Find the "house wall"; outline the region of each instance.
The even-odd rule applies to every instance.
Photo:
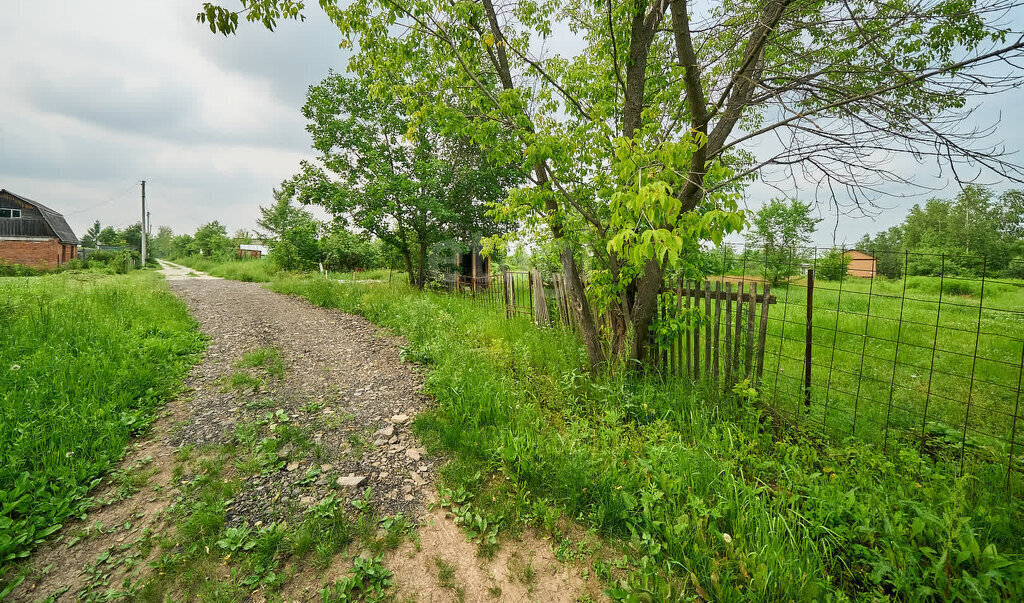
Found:
[[[38,237],[49,237],[55,234],[46,223],[40,211],[35,207],[7,194],[0,194],[0,208],[20,209],[21,213],[21,218],[0,218],[0,237],[13,236]]]
[[[11,264],[17,264],[37,268],[46,269],[55,268],[74,258],[77,250],[75,245],[62,245],[57,238],[39,239],[0,239],[0,262]]]
[[[848,267],[848,275],[856,277],[869,278],[876,276],[877,262],[873,256],[854,250],[844,253],[850,260]]]

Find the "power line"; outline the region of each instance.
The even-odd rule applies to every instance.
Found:
[[[121,192],[100,203],[87,208],[68,212],[64,212],[64,215],[72,215],[92,211],[109,204],[122,198],[129,192],[134,190],[137,185],[137,182],[133,182]]]

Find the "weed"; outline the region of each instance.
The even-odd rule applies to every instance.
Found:
[[[355,557],[353,567],[344,580],[337,582],[333,585],[326,586],[321,592],[321,599],[323,603],[331,603],[358,600],[371,602],[384,601],[386,596],[386,592],[392,585],[392,572],[382,565],[383,553],[374,557]]]
[[[438,572],[438,579],[441,586],[445,588],[454,589],[456,588],[455,575],[455,566],[445,561],[440,556],[434,556],[434,562]]]
[[[257,377],[243,371],[237,371],[229,375],[221,377],[222,391],[241,390],[248,390],[253,394],[258,393],[263,386],[263,381]]]
[[[261,368],[271,377],[279,380],[283,379],[285,371],[284,360],[279,350],[274,347],[263,347],[243,354],[242,359],[236,363],[236,366],[243,368]]]

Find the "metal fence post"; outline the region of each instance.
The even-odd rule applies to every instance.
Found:
[[[814,276],[814,270],[810,269],[807,274],[806,324],[805,329],[805,347],[804,370],[804,398],[805,410],[809,413],[811,404],[812,336],[813,308]]]

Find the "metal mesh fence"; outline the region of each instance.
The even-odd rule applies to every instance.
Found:
[[[701,255],[694,274],[673,275],[665,282],[668,291],[693,281],[694,308],[711,308],[707,291],[770,286],[771,302],[733,326],[736,336],[725,347],[746,359],[747,373],[736,371],[723,387],[727,388],[750,373],[751,355],[761,377],[757,381],[762,403],[782,418],[837,439],[853,437],[889,448],[895,445],[958,464],[961,472],[998,474],[1014,492],[1020,492],[1024,474],[1021,397],[1024,374],[1024,279],[1024,262],[999,260],[978,256],[875,250],[841,250],[809,247],[784,249],[728,247]],[[448,276],[447,289],[512,314],[534,316],[533,281],[528,272],[507,272],[480,277]],[[678,349],[663,349],[651,358],[656,367],[677,366],[671,374],[693,379],[718,378],[718,353],[700,359],[699,348],[730,329],[728,313],[704,312],[694,330],[704,333],[704,344],[693,345],[681,335]],[[541,279],[554,322],[572,326],[575,322],[558,291],[558,274]],[[678,350],[692,351],[701,369],[682,370],[690,358]],[[758,335],[739,337],[741,329]]]

